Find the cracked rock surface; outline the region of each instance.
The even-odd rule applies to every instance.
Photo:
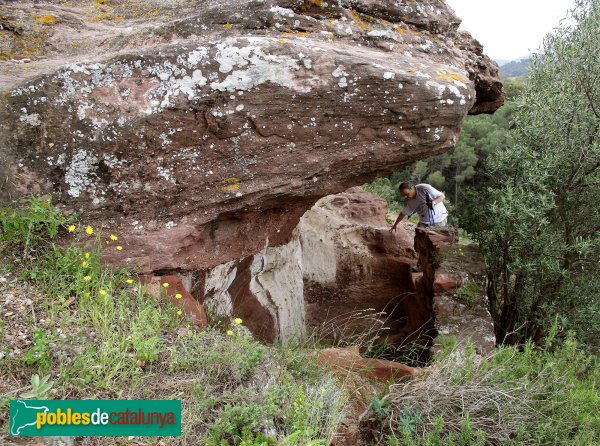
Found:
[[[0,79],[0,202],[29,193],[52,193],[66,210],[82,212],[83,221],[121,233],[125,249],[108,253],[107,261],[137,265],[142,272],[204,269],[257,253],[266,246],[279,246],[289,242],[301,215],[320,198],[389,173],[408,163],[447,151],[456,143],[463,118],[469,113],[492,112],[504,102],[496,64],[483,54],[481,45],[466,32],[457,31],[460,21],[444,1],[340,0],[219,1],[145,0],[67,1],[58,2],[11,2],[1,6]]]

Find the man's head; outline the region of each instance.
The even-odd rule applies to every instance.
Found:
[[[399,190],[401,195],[405,198],[407,199],[414,198],[416,195],[416,189],[411,182],[402,182],[399,186]]]

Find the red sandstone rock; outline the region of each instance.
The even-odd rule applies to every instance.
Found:
[[[483,54],[481,46],[466,33],[457,32],[459,20],[443,1],[422,0],[406,5],[390,0],[362,0],[355,2],[288,0],[254,2],[209,0],[161,1],[145,12],[132,9],[126,0],[106,2],[101,13],[124,20],[89,21],[99,10],[90,1],[72,0],[68,7],[52,2],[13,2],[2,11],[24,34],[4,33],[0,51],[12,58],[22,56],[22,42],[41,41],[39,47],[29,48],[31,63],[22,65],[0,60],[0,92],[2,96],[0,128],[0,201],[32,192],[51,193],[66,209],[81,211],[83,220],[118,231],[129,249],[107,254],[110,262],[138,265],[144,273],[169,270],[196,271],[252,256],[267,246],[280,246],[289,242],[301,216],[320,198],[386,174],[416,160],[446,151],[455,145],[465,114],[494,111],[504,100],[496,64]],[[57,18],[40,37],[31,10]]]
[[[485,280],[485,260],[475,245],[464,246],[458,245],[456,229],[451,227],[442,228],[417,228],[414,246],[419,255],[419,262],[423,267],[423,275],[415,281],[419,300],[428,303],[434,322],[435,329],[439,335],[456,337],[459,346],[463,348],[468,340],[473,344],[477,352],[482,354],[491,352],[495,346],[495,337],[492,318],[487,308],[487,301],[483,284]],[[481,295],[468,304],[460,301],[455,292],[458,286],[472,280],[478,281],[482,288]],[[438,335],[433,341],[432,350],[436,351],[440,348]]]
[[[367,377],[377,379],[384,382],[397,379],[411,376],[419,372],[420,369],[410,367],[404,364],[392,361],[372,358],[364,358],[360,356],[358,345],[344,348],[329,348],[325,349],[319,353],[318,358],[321,363],[327,364],[336,369],[348,370],[359,373]]]
[[[457,288],[458,284],[457,278],[453,276],[445,274],[436,274],[434,282],[433,287],[435,293],[443,293]]]
[[[167,297],[172,304],[181,308],[184,313],[192,317],[194,324],[200,329],[204,329],[208,326],[206,314],[203,307],[186,289],[179,277],[171,275],[167,276],[139,276],[140,283],[147,287],[148,292],[158,297]],[[165,283],[169,285],[168,287],[163,286]],[[177,296],[178,294],[182,296],[179,299]]]
[[[416,262],[412,239],[402,223],[394,234],[389,231],[390,225],[386,222],[387,204],[385,200],[359,188],[353,188],[343,193],[322,198],[302,218],[289,243],[278,247],[266,247],[255,255],[221,265],[201,273],[193,292],[196,297],[219,315],[242,318],[253,333],[265,341],[286,341],[296,337],[303,337],[315,329],[322,341],[342,338],[357,333],[380,331],[383,337],[403,330],[417,337],[421,328],[430,318],[430,313],[418,313],[414,287],[410,274],[410,265]]]

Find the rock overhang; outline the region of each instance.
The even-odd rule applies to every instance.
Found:
[[[6,182],[0,194],[4,197],[33,192],[54,193],[61,203],[107,225],[116,226],[142,249],[114,256],[115,261],[141,262],[144,269],[192,268],[210,266],[258,251],[264,244],[285,243],[300,215],[320,197],[371,179],[418,159],[444,152],[456,143],[462,120],[468,112],[493,110],[502,100],[495,64],[481,54],[481,47],[466,34],[456,32],[457,18],[442,2],[417,2],[418,7],[401,6],[401,1],[349,1],[207,2],[193,15],[179,18],[174,8],[172,22],[154,28],[138,25],[140,34],[162,38],[159,45],[119,45],[119,38],[109,38],[108,49],[85,55],[87,62],[66,61],[60,68],[25,82],[4,81],[3,120],[0,129],[0,149]],[[162,240],[174,253],[161,262],[148,261],[148,249],[159,255],[151,240]],[[268,217],[271,222],[260,225],[256,221]],[[42,58],[32,62],[34,69],[43,62]]]

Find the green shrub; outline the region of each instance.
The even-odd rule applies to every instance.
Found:
[[[52,359],[50,353],[51,336],[43,329],[36,328],[34,331],[33,345],[29,348],[25,354],[24,361],[27,365],[37,365],[40,371],[46,371],[52,366]]]
[[[456,299],[463,303],[470,309],[480,300],[482,295],[483,289],[483,285],[481,282],[474,280],[468,280],[459,287],[456,291]]]
[[[51,197],[30,196],[15,203],[13,207],[0,208],[0,249],[17,248],[22,251],[23,258],[27,259],[31,253],[43,242],[55,238],[61,227],[65,227],[74,217],[65,217],[61,211],[51,204]]]
[[[478,445],[488,444],[519,445],[523,444],[594,445],[600,440],[600,420],[598,416],[600,372],[599,360],[579,349],[571,333],[563,340],[557,340],[555,327],[542,349],[529,342],[520,350],[515,347],[500,347],[490,357],[478,358],[471,346],[465,350],[457,350],[452,342],[443,343],[442,350],[432,367],[417,382],[399,383],[390,386],[390,393],[385,396],[387,416],[380,422],[379,439],[390,444],[425,445],[436,444]]]
[[[182,399],[183,436],[177,439],[178,444],[198,444],[260,446],[279,444],[313,446],[327,444],[340,421],[346,396],[313,359],[309,360],[300,345],[290,348],[263,345],[255,339],[239,318],[233,323],[215,325],[199,333],[190,319],[179,315],[177,309],[168,300],[145,294],[127,269],[108,269],[100,260],[105,249],[116,249],[117,235],[105,236],[93,228],[79,224],[66,228],[60,247],[52,240],[61,227],[36,225],[35,256],[30,255],[27,262],[20,262],[15,271],[22,279],[28,280],[39,294],[36,298],[36,317],[17,316],[33,336],[33,344],[20,357],[9,354],[13,346],[3,346],[3,354],[0,358],[0,380],[9,379],[13,388],[28,387],[21,377],[35,375],[57,376],[56,381],[33,383],[32,391],[46,398],[51,385],[54,398],[123,398]],[[27,217],[32,209],[20,209],[15,211],[4,210],[5,215]],[[0,415],[0,430],[7,431],[8,417]],[[18,247],[24,240],[17,238],[5,241]],[[6,406],[8,399],[1,395],[0,406]],[[31,374],[22,374],[23,365],[31,369]],[[34,245],[30,244],[29,254],[34,253]],[[151,438],[147,444],[158,443]]]

